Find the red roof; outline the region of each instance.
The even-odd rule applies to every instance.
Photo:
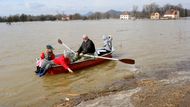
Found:
[[[178,10],[171,9],[169,11],[168,9],[165,13],[165,15],[175,15],[177,11]]]

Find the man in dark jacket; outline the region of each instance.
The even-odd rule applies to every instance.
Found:
[[[77,52],[77,54],[81,56],[85,54],[95,55],[94,54],[95,50],[95,46],[92,40],[89,39],[87,35],[83,35],[83,41],[80,47]]]

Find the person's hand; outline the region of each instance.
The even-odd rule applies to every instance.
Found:
[[[76,55],[79,56],[79,52],[76,52]]]
[[[73,72],[69,67],[68,70],[70,73],[74,73]]]
[[[83,56],[85,54],[81,53],[80,52],[80,56]]]

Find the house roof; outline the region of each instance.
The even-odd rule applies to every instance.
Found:
[[[122,13],[124,14],[120,14],[123,15],[130,15],[126,12]]]
[[[171,15],[175,14],[177,10],[171,9],[169,11],[168,9],[165,13],[165,15]]]
[[[154,12],[150,14],[152,15],[151,16],[155,15],[156,13],[160,14],[158,12]]]

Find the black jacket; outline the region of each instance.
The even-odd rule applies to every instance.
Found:
[[[89,39],[85,42],[83,41],[80,47],[77,52],[80,54],[81,53],[85,54],[89,53],[93,54],[95,51],[95,46],[93,42],[91,42],[93,41]]]

